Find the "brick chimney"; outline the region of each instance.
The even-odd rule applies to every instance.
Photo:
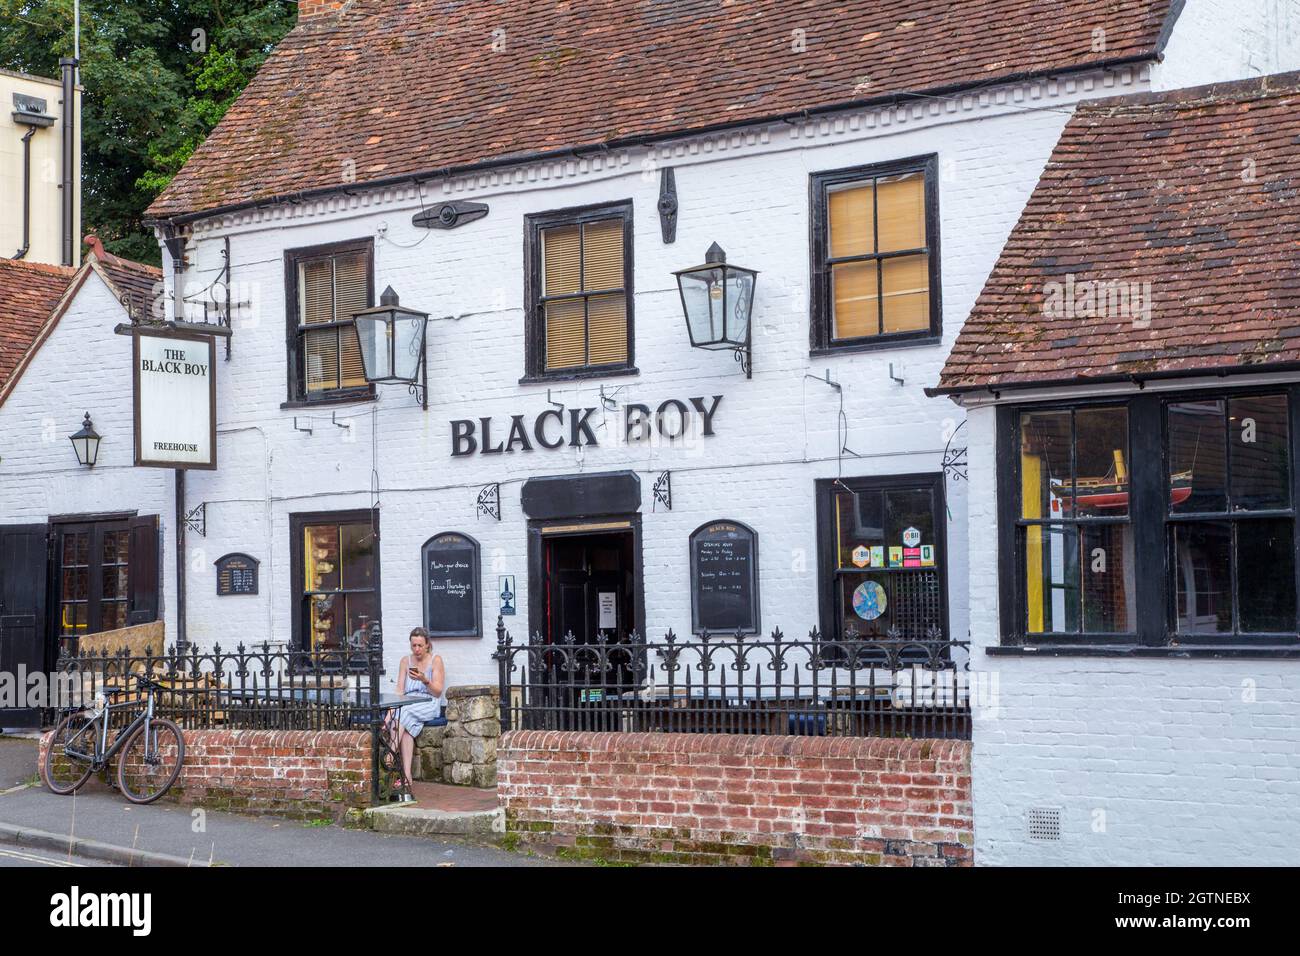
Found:
[[[302,22],[328,14],[336,13],[346,5],[347,0],[298,0],[298,21]]]

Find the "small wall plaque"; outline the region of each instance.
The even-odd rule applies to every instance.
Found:
[[[221,557],[215,563],[217,571],[216,592],[218,596],[243,595],[258,595],[259,581],[258,560],[246,554],[240,553],[232,553]]]

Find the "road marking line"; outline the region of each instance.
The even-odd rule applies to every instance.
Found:
[[[85,864],[43,857],[28,853],[0,848],[0,855],[27,862],[59,867],[84,867]]]

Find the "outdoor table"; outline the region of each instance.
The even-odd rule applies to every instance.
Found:
[[[410,794],[410,782],[406,777],[400,754],[392,745],[392,739],[396,734],[390,734],[387,725],[390,715],[396,721],[395,711],[406,705],[429,700],[428,696],[408,695],[392,693],[381,693],[375,706],[382,714],[381,721],[382,731],[379,736],[379,742],[382,749],[380,763],[381,770],[385,764],[384,757],[388,757],[396,771],[398,784],[393,793],[398,794]]]

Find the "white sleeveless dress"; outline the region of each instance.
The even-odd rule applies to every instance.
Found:
[[[441,716],[445,701],[443,696],[434,697],[424,685],[403,671],[403,694],[409,696],[419,696],[427,699],[406,705],[399,709],[398,718],[402,727],[413,736],[418,736],[426,723]],[[428,671],[424,672],[426,677],[431,676],[432,662]]]

